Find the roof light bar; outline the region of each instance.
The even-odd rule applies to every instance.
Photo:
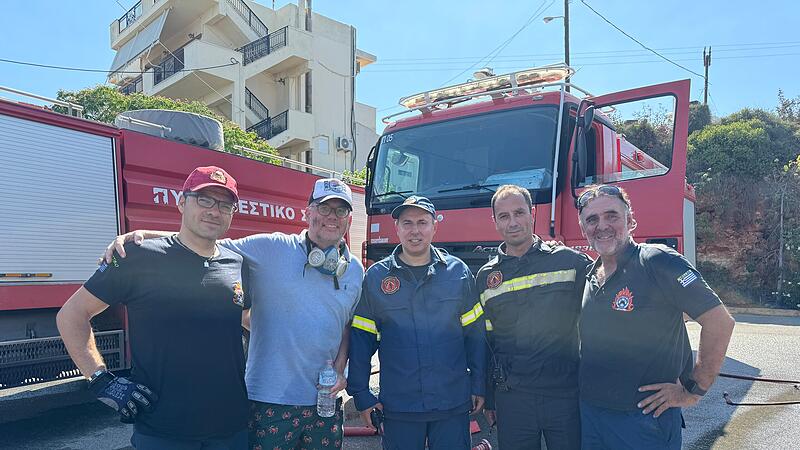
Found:
[[[559,65],[528,69],[507,74],[499,75],[456,85],[437,89],[402,98],[399,100],[399,104],[409,109],[421,108],[436,102],[454,98],[488,93],[492,91],[518,87],[522,88],[549,83],[557,82],[569,77],[574,74],[574,69],[560,63]]]

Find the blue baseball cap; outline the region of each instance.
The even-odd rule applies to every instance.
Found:
[[[391,215],[393,219],[398,219],[401,213],[407,208],[414,207],[422,209],[429,213],[435,218],[436,214],[435,208],[432,202],[428,198],[414,195],[409,197],[400,205],[393,209]]]

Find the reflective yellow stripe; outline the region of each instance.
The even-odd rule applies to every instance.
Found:
[[[488,289],[481,294],[480,301],[484,305],[491,299],[497,296],[507,293],[555,283],[575,281],[576,273],[575,269],[564,270],[534,274],[509,280],[504,282],[496,288],[492,289]]]
[[[483,310],[482,306],[479,301],[471,310],[465,313],[461,317],[461,321],[462,327],[465,327],[476,321],[483,314]]]
[[[378,333],[376,325],[374,321],[361,316],[355,315],[352,322],[352,327],[377,335]]]
[[[486,319],[485,322],[486,331],[493,331],[493,326],[490,320],[488,319]]]

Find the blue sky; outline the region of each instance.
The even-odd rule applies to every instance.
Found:
[[[400,97],[440,86],[455,77],[451,84],[467,79],[475,69],[463,70],[485,66],[488,54],[496,55],[488,65],[501,73],[563,60],[563,23],[560,18],[545,25],[541,17],[563,15],[563,0],[313,0],[315,11],[358,28],[358,47],[377,56],[378,62],[365,68],[357,79],[357,100],[379,108],[379,117],[400,110],[394,107]],[[711,44],[714,50],[710,73],[709,102],[713,115],[724,116],[745,107],[776,108],[778,88],[789,97],[800,96],[800,83],[795,75],[800,67],[800,38],[796,33],[800,7],[794,2],[771,0],[760,1],[678,0],[655,2],[638,1],[586,0],[586,2],[632,36],[693,72],[703,73],[702,48]],[[0,58],[106,70],[115,56],[109,45],[109,24],[134,4],[135,0],[3,0],[0,16]],[[653,55],[603,21],[579,0],[570,1],[571,63],[578,71],[572,81],[596,95],[644,85],[687,78],[692,80],[692,98],[702,100],[702,79]],[[0,62],[0,84],[51,97],[60,89],[74,90],[105,82],[104,73],[71,72],[19,66]],[[275,0],[277,8],[292,1]],[[272,6],[272,0],[259,0],[263,5]]]

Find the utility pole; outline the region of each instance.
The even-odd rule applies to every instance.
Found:
[[[704,46],[703,55],[705,72],[704,83],[704,100],[703,104],[706,105],[708,104],[708,77],[709,67],[711,64],[711,48],[709,45],[707,53]]]
[[[565,48],[565,62],[568,67],[570,65],[569,48],[569,0],[564,0],[564,24],[565,28],[564,32]],[[567,82],[566,91],[570,93],[570,86],[567,84],[570,82],[570,78],[568,76],[565,80],[566,84]]]
[[[778,270],[778,279],[777,288],[778,302],[783,302],[783,267],[784,263],[783,259],[784,237],[784,202],[786,190],[786,185],[783,185],[781,192],[780,214],[779,241]]]

